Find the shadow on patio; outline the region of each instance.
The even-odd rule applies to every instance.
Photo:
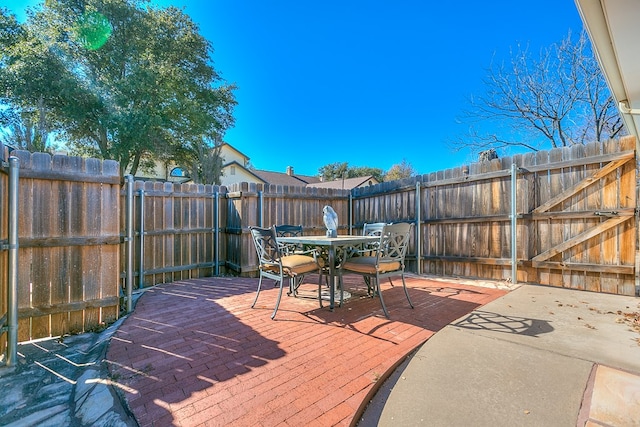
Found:
[[[331,313],[326,306],[320,310],[316,299],[284,297],[275,320],[269,319],[278,289],[267,286],[261,294],[255,309],[250,308],[258,279],[242,278],[204,278],[159,285],[145,292],[132,313],[113,336],[106,358],[113,380],[121,390],[140,425],[279,425],[350,425],[382,382],[405,357],[443,327],[504,294],[502,290],[436,281],[414,276],[408,276],[407,285],[416,309],[409,308],[399,280],[394,287],[383,283],[383,290],[390,317],[384,317],[379,300],[365,297],[361,278],[345,276],[346,286],[355,295]],[[310,275],[305,282],[317,284],[317,276]]]

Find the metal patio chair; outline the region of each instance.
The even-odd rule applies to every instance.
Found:
[[[285,279],[289,279],[289,293],[295,292],[295,286],[299,286],[295,279],[305,274],[316,271],[320,273],[320,266],[315,255],[315,251],[309,251],[309,254],[303,254],[299,253],[287,255],[283,252],[282,248],[278,243],[275,227],[268,228],[254,227],[250,227],[252,237],[259,261],[259,268],[260,276],[257,290],[255,298],[251,307],[254,308],[259,296],[262,284],[263,278],[273,279],[279,286],[279,291],[276,303],[271,319],[274,319],[278,309],[281,300]],[[320,307],[322,307],[321,280],[319,280],[318,287],[318,296]]]
[[[303,225],[294,225],[284,224],[282,225],[275,225],[276,233],[278,237],[295,237],[303,235]],[[323,276],[327,287],[329,283],[329,275],[328,266],[326,260],[328,254],[319,252],[316,249],[316,254],[317,260],[321,268],[321,276]],[[290,244],[284,244],[280,246],[286,254],[307,254],[311,251],[305,249],[302,245]],[[292,290],[296,297],[296,292],[303,279],[303,275],[296,279]]]
[[[352,248],[347,255],[347,257],[362,256],[371,256],[375,254],[375,250],[379,245],[379,241],[369,243],[365,244],[358,248]],[[362,233],[363,236],[374,236],[379,237],[382,233],[384,227],[387,223],[381,222],[375,223],[364,223]],[[364,276],[364,281],[367,286],[367,294],[372,296],[373,291],[369,277]]]
[[[283,224],[281,225],[275,225],[275,229],[277,237],[295,237],[303,235],[303,225],[297,225]],[[292,244],[284,244],[280,247],[286,255],[293,254],[297,252],[303,252],[304,250],[300,245]]]
[[[410,306],[414,308],[407,289],[404,276],[405,266],[405,258],[408,246],[412,223],[397,223],[395,224],[384,224],[377,246],[370,253],[359,256],[352,256],[345,261],[340,269],[339,278],[340,291],[343,292],[343,274],[358,274],[369,280],[372,288],[371,296],[379,296],[382,308],[386,317],[390,317],[384,302],[380,286],[381,279],[388,278],[390,283],[392,277],[401,276],[404,291]]]

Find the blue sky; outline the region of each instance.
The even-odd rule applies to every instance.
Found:
[[[183,9],[200,27],[201,34],[212,42],[214,66],[226,81],[237,84],[236,126],[225,135],[225,140],[249,157],[255,168],[284,172],[290,164],[298,174],[316,175],[320,167],[331,163],[348,162],[349,166],[369,166],[386,170],[405,159],[419,173],[423,174],[460,166],[473,161],[470,152],[453,152],[446,143],[467,131],[456,119],[461,116],[470,96],[483,93],[482,80],[493,58],[508,59],[510,48],[527,44],[532,52],[562,40],[570,30],[576,35],[583,27],[573,0],[431,2],[420,0],[326,0],[322,2],[283,0],[152,0],[153,5],[165,6],[171,4]],[[41,3],[34,0],[9,0],[3,3],[23,20],[25,6]]]

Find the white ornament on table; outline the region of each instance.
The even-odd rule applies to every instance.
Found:
[[[331,206],[325,205],[323,209],[323,220],[325,225],[327,229],[326,233],[327,237],[337,237],[338,219],[337,213],[335,211]]]

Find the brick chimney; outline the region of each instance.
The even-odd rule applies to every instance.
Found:
[[[286,175],[293,176],[294,172],[294,170],[292,166],[287,166],[286,172],[288,174]]]

